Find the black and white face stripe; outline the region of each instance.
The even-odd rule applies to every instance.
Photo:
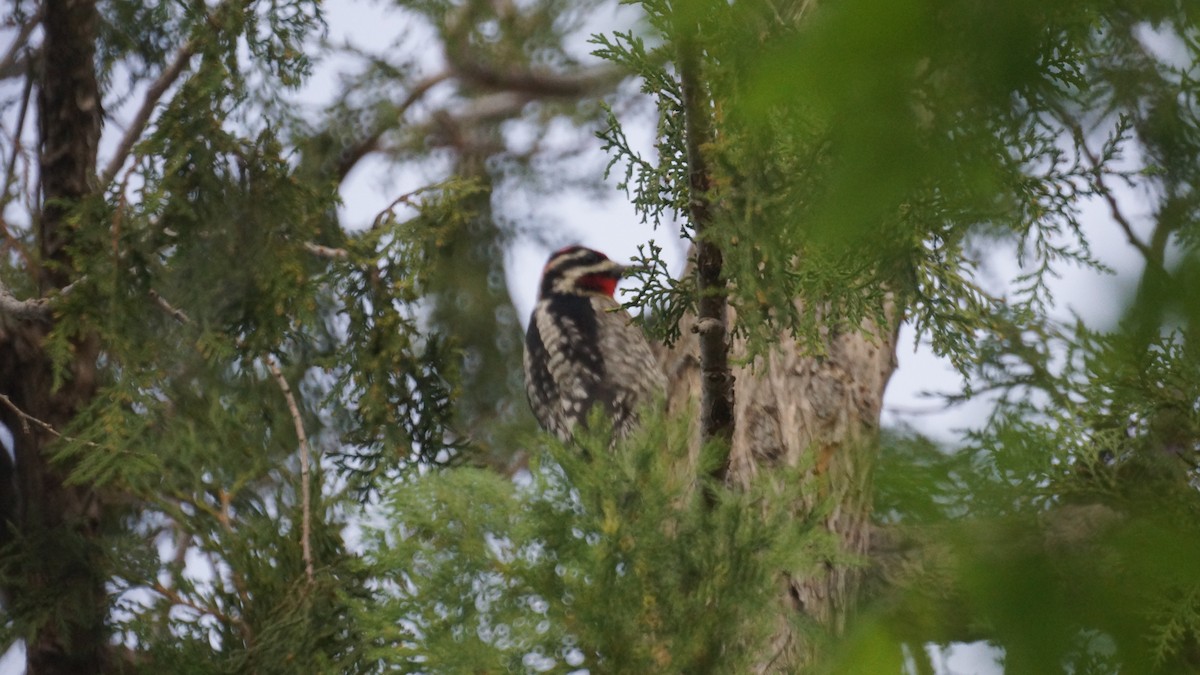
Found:
[[[600,252],[582,246],[574,245],[559,250],[551,255],[543,270],[542,280],[538,297],[543,298],[555,294],[587,292],[588,288],[581,288],[578,283],[582,278],[594,275],[619,279],[624,272],[625,267],[611,260]]]

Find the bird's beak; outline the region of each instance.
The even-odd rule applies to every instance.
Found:
[[[627,275],[630,267],[611,260],[605,260],[597,267],[596,272],[617,278],[621,278]]]

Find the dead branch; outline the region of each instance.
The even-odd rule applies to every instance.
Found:
[[[28,432],[30,423],[57,438],[62,438],[62,434],[58,431],[50,424],[34,416],[27,413],[18,406],[6,395],[0,393],[0,403],[2,403],[20,418],[24,431]]]
[[[20,106],[12,135],[13,145],[6,167],[2,193],[0,193],[0,201],[7,203],[9,190],[14,180],[16,163],[21,149],[21,138],[24,125],[32,95],[32,91],[34,80],[34,73],[31,71],[27,73],[22,93]],[[4,233],[5,237],[11,239],[11,235],[6,230]]]
[[[268,368],[276,381],[286,401],[298,439],[301,476],[301,545],[307,581],[311,584],[314,580],[314,568],[311,544],[311,502],[309,472],[309,444],[297,401],[286,379],[273,356],[268,355],[265,360]]]
[[[340,248],[330,247],[309,242],[305,242],[303,246],[308,252],[319,257],[334,260],[347,260],[350,254],[347,250]]]
[[[0,80],[18,76],[29,71],[29,66],[34,60],[34,55],[27,52],[22,54],[33,32],[42,20],[42,11],[40,7],[35,13],[27,18],[25,22],[21,25],[8,50],[0,61]]]
[[[183,311],[174,307],[155,290],[150,288],[148,294],[158,307],[164,311],[179,323],[185,325],[190,323],[190,317]]]

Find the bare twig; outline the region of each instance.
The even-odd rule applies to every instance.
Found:
[[[30,270],[35,267],[33,257],[23,243],[9,229],[3,217],[3,212],[12,198],[10,194],[16,175],[17,161],[22,149],[22,135],[32,95],[35,74],[31,61],[26,64],[25,81],[20,101],[20,106],[12,135],[12,147],[5,171],[3,189],[0,193],[0,235],[3,239],[0,243],[4,247],[16,251]]]
[[[0,196],[0,200],[7,202],[9,190],[14,180],[16,163],[21,147],[21,137],[31,97],[34,78],[34,74],[31,69],[26,75],[20,106],[12,135],[13,139],[13,146],[6,166],[3,192]],[[11,236],[5,232],[6,238]]]
[[[372,223],[372,229],[380,227],[399,205],[403,204],[412,207],[416,206],[413,201],[415,197],[421,194],[442,188],[446,183],[435,183],[420,187],[407,193],[402,194],[396,198],[376,215]]]
[[[0,402],[20,418],[23,430],[28,434],[31,424],[37,427],[56,438],[68,441],[75,441],[79,439],[64,435],[48,423],[24,411],[18,406],[6,395],[0,393]],[[97,444],[90,441],[84,441],[85,445],[95,448],[101,447]]]
[[[349,253],[346,249],[325,246],[309,242],[305,242],[303,245],[306,250],[316,256],[333,260],[345,260],[349,258]]]
[[[202,615],[210,615],[222,622],[229,625],[242,624],[240,620],[234,619],[217,607],[209,604],[202,605],[181,595],[176,589],[157,582],[148,587],[153,591],[162,596],[174,605],[186,607]]]
[[[9,49],[0,60],[0,79],[11,77],[26,71],[33,58],[31,54],[25,53],[23,63],[19,58],[33,32],[42,20],[42,12],[39,6],[39,10],[27,18],[26,22],[22,24]]]
[[[195,54],[198,39],[194,38],[183,45],[170,63],[150,86],[146,93],[141,106],[120,141],[114,154],[107,165],[100,179],[100,186],[108,186],[123,165],[134,145],[141,137],[149,121],[155,107],[168,89],[178,78]]]
[[[1147,262],[1165,272],[1163,258],[1153,250],[1137,236],[1130,222],[1121,209],[1114,194],[1105,181],[1103,163],[1087,143],[1085,133],[1080,123],[1064,110],[1059,109],[1057,113],[1058,117],[1069,129],[1079,150],[1086,159],[1100,195],[1108,206],[1111,216],[1123,232],[1131,245],[1141,253]]]
[[[311,584],[314,580],[314,568],[311,544],[311,503],[309,469],[309,445],[298,404],[286,379],[273,356],[268,355],[265,360],[269,370],[275,379],[286,400],[296,433],[298,438],[301,476],[301,546],[307,581]]]
[[[30,423],[57,438],[62,438],[62,434],[58,431],[50,424],[34,416],[27,413],[14,403],[10,398],[3,394],[0,394],[0,403],[2,403],[20,418],[24,432],[28,433]]]
[[[185,325],[190,323],[190,317],[183,311],[174,307],[155,290],[150,288],[148,294],[155,304],[178,322]]]

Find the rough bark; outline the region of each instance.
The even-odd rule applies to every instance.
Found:
[[[895,307],[887,307],[888,326],[865,325],[858,332],[826,334],[823,354],[818,355],[786,335],[765,355],[732,369],[737,382],[734,404],[735,425],[731,447],[729,481],[733,486],[745,485],[753,478],[782,466],[806,466],[800,501],[794,505],[799,520],[820,509],[820,525],[837,538],[842,559],[825,561],[818,569],[783,571],[780,628],[771,652],[761,664],[761,672],[787,671],[798,661],[804,661],[808,648],[791,629],[796,612],[836,633],[843,628],[862,580],[861,565],[847,564],[850,559],[866,560],[870,541],[871,477],[883,392],[896,364],[895,348],[899,317]],[[684,412],[701,390],[701,375],[698,338],[690,329],[697,319],[688,316],[681,327],[684,338],[661,356],[668,379],[668,406],[673,415]],[[736,338],[731,345],[732,363],[745,363],[745,343]],[[699,449],[700,430],[698,422],[693,430],[693,454]]]
[[[16,504],[5,532],[17,540],[5,549],[3,567],[22,581],[7,591],[11,611],[22,612],[35,604],[44,613],[27,644],[27,672],[31,675],[104,672],[106,647],[104,579],[96,537],[99,527],[99,506],[93,492],[65,484],[66,468],[49,461],[48,453],[55,436],[6,406],[0,410],[0,420],[13,432],[16,474],[4,501]],[[43,294],[67,287],[73,274],[67,246],[73,236],[72,210],[93,191],[101,112],[94,62],[97,15],[95,3],[85,0],[47,0],[43,8],[43,59],[39,81],[40,173],[43,206],[37,225],[40,261],[33,273]],[[63,381],[55,384],[54,367],[45,345],[52,326],[48,318],[32,315],[0,315],[0,390],[19,411],[56,429],[63,429],[95,391],[96,342],[90,338],[75,338]]]

